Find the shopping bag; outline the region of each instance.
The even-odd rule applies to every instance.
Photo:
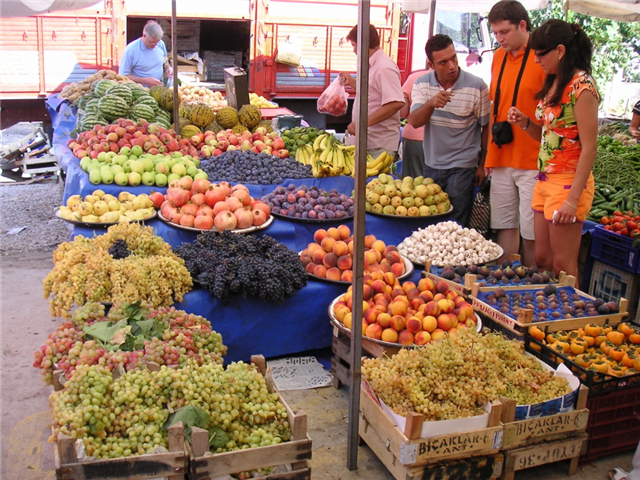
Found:
[[[490,178],[489,176],[484,179],[473,200],[469,221],[469,228],[473,228],[486,237],[490,229],[491,208],[490,203]]]
[[[289,36],[284,41],[279,42],[275,60],[276,62],[285,64],[290,66],[297,67],[301,65],[302,49],[302,43],[296,36]]]
[[[322,114],[329,114],[335,116],[341,116],[347,113],[348,106],[348,94],[339,75],[325,90],[318,99],[317,104],[317,111]]]

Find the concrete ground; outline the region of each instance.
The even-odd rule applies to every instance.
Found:
[[[0,466],[0,479],[5,480],[51,480],[55,478],[52,446],[48,442],[50,420],[47,399],[51,389],[41,381],[39,371],[32,367],[33,352],[41,346],[60,320],[50,318],[47,301],[42,296],[42,281],[52,267],[51,252],[0,258],[1,286],[1,308],[0,343],[2,350],[0,369]],[[323,389],[283,392],[284,396],[294,410],[302,409],[308,414],[308,431],[313,443],[312,474],[314,479],[339,480],[359,479],[376,480],[389,480],[393,478],[367,446],[358,449],[358,469],[350,472],[346,467],[348,412],[348,389],[343,387],[339,390],[328,387]],[[630,469],[633,452],[625,452],[597,460],[591,465],[580,467],[575,480],[605,480],[609,469],[616,467]],[[515,479],[520,480],[544,479],[549,480],[565,478],[568,470],[568,461],[516,472]]]

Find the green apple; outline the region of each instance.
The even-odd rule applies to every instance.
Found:
[[[170,184],[175,180],[180,180],[181,177],[178,175],[174,173],[172,173],[168,175],[167,183]]]
[[[125,156],[129,156],[132,152],[131,148],[126,146],[124,147],[123,147],[119,150],[119,154]]]
[[[142,161],[144,172],[152,172],[154,169],[154,165],[153,161],[149,158],[146,158],[142,160]]]
[[[133,186],[137,186],[141,184],[142,178],[140,173],[133,171],[128,175],[128,183]]]
[[[132,160],[127,160],[122,166],[124,170],[124,172],[128,174],[129,173],[131,172],[131,164]]]
[[[128,183],[128,178],[126,173],[122,172],[119,172],[114,175],[114,180],[117,185],[122,186],[126,186]]]
[[[129,159],[127,156],[123,155],[117,155],[113,158],[112,163],[115,164],[120,165],[122,166],[125,162],[129,160]]]
[[[136,145],[131,148],[131,153],[132,153],[138,157],[141,155],[142,155],[143,151],[142,147],[138,145]]]
[[[183,157],[182,153],[178,151],[174,151],[171,155],[172,158],[175,159],[179,159]]]
[[[186,175],[187,174],[187,170],[185,166],[181,163],[177,163],[171,168],[171,172],[181,177]]]
[[[108,170],[102,171],[101,170],[102,183],[109,185],[113,183],[114,179],[114,175],[109,168]]]
[[[124,170],[122,166],[116,164],[111,166],[111,171],[114,175],[121,172],[124,172]]]
[[[208,174],[205,172],[201,170],[198,170],[198,173],[193,177],[195,181],[195,179],[199,179],[201,178],[207,180],[208,178]]]
[[[112,163],[114,158],[118,155],[116,152],[111,151],[106,153],[105,162],[108,163]]]
[[[140,175],[145,171],[143,162],[139,160],[135,160],[130,163],[130,168],[132,173],[133,172],[140,174]]]
[[[101,151],[99,154],[98,152],[97,159],[100,161],[104,162],[107,154],[107,152]]]
[[[155,176],[154,172],[146,171],[141,175],[142,183],[143,184],[147,186],[153,186],[155,183]]]
[[[198,169],[197,169],[194,164],[193,166],[188,167],[186,171],[186,174],[192,177],[193,177],[198,173]]]
[[[96,168],[90,171],[89,178],[91,183],[94,184],[98,184],[102,183],[102,178],[98,167],[96,167]]]
[[[155,185],[159,187],[163,187],[167,185],[168,181],[168,179],[167,175],[160,173],[156,173],[155,176]]]

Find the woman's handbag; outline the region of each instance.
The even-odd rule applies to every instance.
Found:
[[[490,229],[491,210],[490,201],[490,176],[487,176],[479,188],[473,200],[469,221],[469,228],[473,228],[481,234],[486,237]]]

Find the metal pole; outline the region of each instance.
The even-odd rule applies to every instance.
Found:
[[[360,0],[358,4],[357,79],[357,94],[354,109],[356,113],[356,158],[354,202],[355,206],[354,229],[354,243],[352,293],[352,317],[350,389],[349,420],[347,454],[347,468],[352,471],[357,469],[357,460],[359,437],[359,413],[360,399],[362,324],[364,260],[365,212],[366,169],[367,147],[368,101],[369,65],[369,42],[370,0]]]
[[[436,9],[436,1],[438,0],[431,0],[429,14],[430,12],[429,21],[429,33],[428,38],[430,38],[434,35],[435,31]]]
[[[176,134],[179,134],[179,109],[180,99],[178,89],[178,81],[177,74],[178,70],[177,57],[177,33],[176,4],[176,0],[172,0],[171,32],[172,56],[173,78],[173,115]]]

